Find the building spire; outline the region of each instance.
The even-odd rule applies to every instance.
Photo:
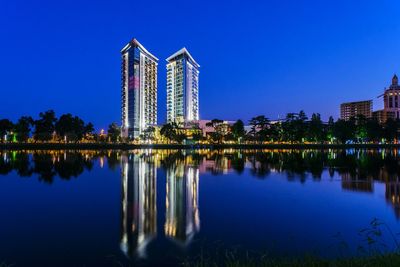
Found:
[[[398,83],[398,78],[396,74],[395,73],[392,79],[392,85],[396,85],[397,87]]]

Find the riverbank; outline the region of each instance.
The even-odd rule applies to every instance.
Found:
[[[400,144],[185,144],[138,144],[116,143],[0,143],[0,150],[52,150],[56,149],[87,150],[95,150],[99,149],[104,150],[110,149],[121,150],[146,149],[354,149],[371,149],[394,148],[400,148]]]

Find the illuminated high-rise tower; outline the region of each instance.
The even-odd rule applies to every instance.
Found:
[[[199,120],[199,64],[195,61],[186,48],[183,48],[168,58],[167,59],[167,122],[175,122],[179,124],[183,124],[185,123]]]
[[[136,138],[148,127],[157,124],[157,71],[158,59],[150,53],[134,38],[121,50],[122,58],[122,133],[122,137]]]

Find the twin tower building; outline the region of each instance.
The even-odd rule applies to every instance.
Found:
[[[148,127],[157,125],[157,113],[158,109],[157,100],[157,74],[158,58],[149,52],[134,38],[121,50],[122,60],[122,137],[135,138],[140,136]],[[167,84],[166,88],[167,92],[167,123],[174,122],[181,126],[199,120],[199,64],[195,61],[186,48],[183,48],[167,58]]]

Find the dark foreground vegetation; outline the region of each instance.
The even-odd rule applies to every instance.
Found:
[[[292,260],[284,259],[271,259],[267,257],[260,259],[249,258],[240,260],[233,257],[227,256],[223,263],[219,263],[202,259],[196,262],[189,263],[185,263],[184,266],[189,267],[207,267],[211,266],[220,267],[224,266],[225,267],[396,267],[400,266],[400,254],[396,253],[389,253],[391,254],[378,255],[362,258],[337,259],[333,260],[329,260],[313,257],[307,257],[303,259]]]

